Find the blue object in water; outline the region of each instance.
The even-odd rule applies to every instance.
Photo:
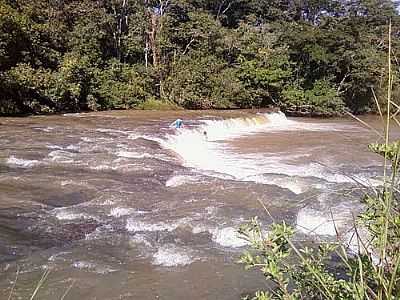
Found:
[[[181,128],[183,124],[183,121],[180,119],[178,119],[174,121],[171,125],[172,126],[174,126],[176,128]]]

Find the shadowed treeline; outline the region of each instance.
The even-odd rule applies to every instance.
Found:
[[[388,20],[392,18],[394,38],[399,36],[398,15],[394,1],[384,0],[329,1],[325,0],[272,0],[97,0],[0,0],[0,115],[110,109],[143,108],[165,109],[181,107],[195,109],[249,107],[275,105],[292,114],[336,115],[347,109],[357,113],[368,111],[374,106],[372,88],[378,96],[386,90],[387,76],[384,71]],[[398,46],[393,44],[393,62],[397,68]],[[396,101],[398,76],[395,71],[393,98]]]

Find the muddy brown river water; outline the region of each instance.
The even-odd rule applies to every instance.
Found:
[[[373,131],[350,119],[318,119],[286,118],[283,114],[252,111],[191,111],[169,112],[114,111],[108,112],[0,119],[0,299],[7,299],[12,289],[12,299],[29,299],[45,270],[51,270],[46,281],[39,291],[37,299],[61,299],[66,292],[65,299],[237,299],[258,289],[268,288],[262,276],[256,272],[245,271],[236,261],[247,245],[237,234],[238,226],[257,215],[265,228],[272,222],[263,211],[260,202],[264,203],[276,220],[284,220],[296,227],[298,240],[334,239],[336,234],[332,216],[341,236],[351,244],[351,219],[360,209],[361,185],[379,185],[383,161],[368,151],[367,144],[379,140]],[[168,125],[178,117],[184,120],[185,128],[173,129]],[[365,116],[364,120],[376,128],[380,128],[379,119]],[[393,130],[393,138],[399,137],[399,132]]]

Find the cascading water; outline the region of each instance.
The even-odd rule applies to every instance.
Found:
[[[240,155],[229,149],[229,145],[223,142],[244,136],[260,133],[266,134],[265,139],[269,138],[267,134],[282,131],[350,131],[358,129],[354,126],[344,125],[333,128],[323,124],[315,124],[288,120],[284,114],[280,112],[259,114],[253,117],[227,119],[223,120],[204,120],[202,124],[192,128],[180,128],[173,134],[169,134],[160,142],[162,146],[175,152],[181,159],[184,165],[202,171],[211,171],[214,176],[227,177],[237,180],[276,184],[283,187],[291,187],[287,183],[271,179],[271,181],[262,178],[262,174],[278,174],[303,177],[315,177],[334,182],[350,182],[354,179],[343,174],[338,174],[312,161],[306,164],[299,164],[295,165],[284,162],[290,159],[290,155],[281,155],[269,152],[267,148],[261,155]],[[298,187],[292,187],[294,192],[303,191]],[[302,155],[307,157],[307,153]]]
[[[345,120],[335,121],[288,119],[281,113],[225,112],[181,112],[105,112],[99,113],[44,117],[3,119],[2,126],[8,130],[0,131],[0,186],[2,194],[0,205],[0,299],[8,297],[17,267],[21,270],[13,295],[19,298],[29,298],[45,268],[52,268],[47,284],[40,289],[38,297],[45,300],[60,299],[73,281],[74,286],[67,295],[72,299],[234,299],[265,284],[262,276],[243,276],[243,269],[234,263],[246,243],[237,236],[237,228],[251,217],[258,216],[264,225],[271,221],[263,212],[259,202],[264,202],[277,220],[283,220],[298,227],[300,233],[310,237],[311,232],[328,238],[337,231],[328,212],[341,219],[336,224],[340,230],[347,227],[346,215],[359,209],[358,202],[349,197],[358,191],[351,178],[370,178],[379,164],[364,146],[375,137],[356,124]],[[173,130],[167,126],[178,117],[184,119],[186,127]],[[345,198],[341,190],[347,191]]]

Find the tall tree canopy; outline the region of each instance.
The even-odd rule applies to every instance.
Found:
[[[387,32],[389,19],[393,25],[393,63],[398,66],[400,25],[396,2],[385,0],[123,0],[0,0],[0,114],[39,113],[107,109],[139,108],[154,100],[188,108],[242,108],[276,105],[289,112],[333,115],[349,109],[355,112],[370,111],[374,106],[372,89],[378,96],[386,90]],[[398,73],[394,78],[394,96],[398,95]]]

